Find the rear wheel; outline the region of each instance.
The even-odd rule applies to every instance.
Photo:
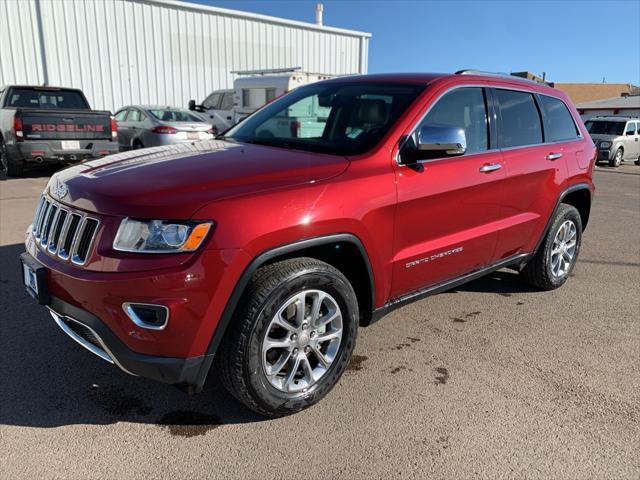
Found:
[[[133,143],[133,147],[131,147],[135,150],[136,149],[140,149],[144,148],[143,144],[142,143],[139,139],[135,139]]]
[[[559,287],[565,283],[575,265],[579,253],[582,233],[582,226],[580,214],[575,207],[565,204],[561,204],[557,212],[554,220],[539,249],[533,258],[524,268],[521,272],[522,277],[530,284],[543,290],[551,290]]]
[[[24,163],[19,160],[10,158],[7,149],[4,139],[0,138],[0,164],[3,172],[9,177],[21,177],[24,173]]]
[[[218,371],[223,384],[232,395],[251,409],[265,416],[274,417],[297,412],[318,402],[333,388],[345,370],[355,345],[357,330],[358,306],[353,288],[341,272],[326,263],[310,258],[296,258],[282,261],[259,269],[249,284],[216,359]]]
[[[612,167],[619,167],[623,161],[623,157],[624,153],[622,148],[618,148],[615,153],[613,158],[609,160],[609,165]]]

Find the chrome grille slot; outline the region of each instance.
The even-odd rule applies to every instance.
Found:
[[[42,231],[41,240],[41,244],[46,247],[49,234],[51,230],[52,224],[56,214],[58,207],[52,204],[51,204],[46,216]]]
[[[60,246],[58,250],[58,255],[60,258],[65,260],[69,258],[70,252],[77,233],[81,218],[80,214],[72,213],[69,217],[68,225],[67,225],[60,242]]]
[[[72,257],[72,262],[76,264],[84,264],[87,259],[89,250],[98,226],[98,221],[91,218],[85,218],[80,229],[77,242],[75,247],[74,254]]]
[[[50,202],[46,201],[45,201],[43,205],[42,209],[40,213],[37,225],[36,234],[36,238],[40,238],[45,220],[47,216],[48,210],[50,206]]]
[[[32,225],[32,230],[36,235],[36,237],[38,233],[36,229],[37,229],[38,221],[39,220],[42,209],[45,202],[44,196],[41,196],[36,209],[33,220]]]
[[[59,242],[63,228],[67,219],[68,215],[68,211],[61,208],[58,211],[58,212],[52,228],[50,237],[48,247],[49,252],[54,253],[58,250]]]
[[[35,209],[32,232],[42,251],[66,261],[70,260],[77,265],[84,265],[89,258],[92,246],[100,223],[97,219],[89,217],[80,212],[73,211],[47,197],[44,193]]]

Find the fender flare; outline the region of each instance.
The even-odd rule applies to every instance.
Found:
[[[564,198],[571,193],[582,190],[586,190],[588,193],[591,200],[592,200],[592,192],[587,183],[580,183],[571,185],[562,191],[559,196],[557,200],[554,208],[551,214],[548,219],[542,234],[538,240],[532,254],[535,254],[539,249],[541,245],[549,231],[551,227],[557,212]]]
[[[248,264],[238,280],[228,300],[207,348],[203,362],[198,375],[198,381],[194,388],[196,392],[201,391],[216,353],[222,341],[231,322],[233,315],[250,280],[256,270],[274,258],[311,248],[336,243],[350,243],[358,248],[366,267],[370,284],[370,300],[372,311],[375,307],[375,286],[373,273],[370,260],[364,245],[358,237],[350,233],[339,233],[309,238],[272,248],[254,257]]]

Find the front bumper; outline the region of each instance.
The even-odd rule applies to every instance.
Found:
[[[88,312],[63,301],[55,297],[51,297],[51,301],[48,307],[55,322],[68,336],[88,350],[108,362],[116,365],[127,373],[148,378],[169,384],[186,385],[191,387],[198,391],[202,388],[213,359],[213,355],[204,355],[196,357],[182,358],[165,357],[141,354],[131,350],[98,318]]]
[[[11,145],[7,144],[7,152],[12,158],[29,162],[69,163],[98,158],[119,152],[119,146],[117,141],[101,140],[79,140],[79,149],[70,150],[62,148],[62,143],[58,140],[35,141],[31,140],[24,140],[26,141],[16,142]]]

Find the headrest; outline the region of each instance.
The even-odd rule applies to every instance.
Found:
[[[387,119],[387,105],[385,101],[380,99],[362,99],[358,101],[357,114],[358,123],[362,125],[379,124],[385,123]]]

